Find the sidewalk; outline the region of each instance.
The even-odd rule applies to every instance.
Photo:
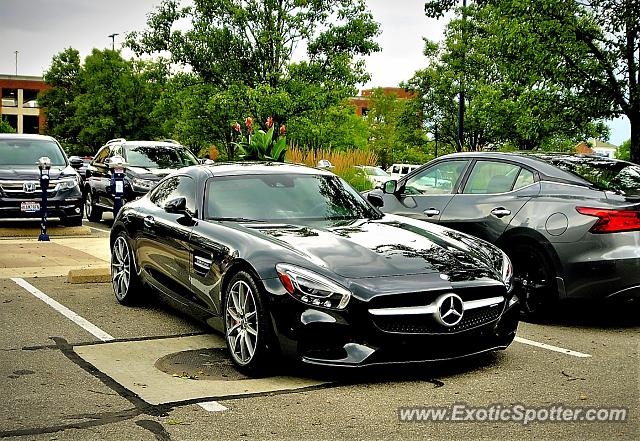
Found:
[[[108,272],[110,258],[109,237],[55,237],[49,242],[38,242],[36,238],[20,239],[6,239],[0,240],[0,278],[23,277],[38,277],[67,276],[70,271],[88,269]]]

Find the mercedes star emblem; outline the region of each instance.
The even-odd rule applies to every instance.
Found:
[[[458,324],[462,319],[464,311],[464,304],[461,298],[457,295],[452,293],[441,295],[436,301],[436,305],[437,307],[435,315],[436,320],[441,324],[448,327],[452,327]]]

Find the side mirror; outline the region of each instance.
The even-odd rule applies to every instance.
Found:
[[[199,161],[200,164],[206,165],[210,165],[215,163],[214,161],[208,158],[200,158]]]
[[[382,188],[384,193],[387,194],[395,194],[397,191],[397,181],[395,180],[390,180],[385,182]]]
[[[178,197],[180,198],[173,199],[165,203],[164,208],[165,212],[175,214],[187,214],[186,203],[186,198],[182,197]]]
[[[76,170],[82,167],[83,165],[83,161],[80,157],[76,156],[73,156],[69,158],[69,162],[72,168],[76,169]]]
[[[379,208],[383,206],[384,204],[384,200],[382,196],[378,194],[374,193],[368,193],[367,195],[367,199],[374,207]]]

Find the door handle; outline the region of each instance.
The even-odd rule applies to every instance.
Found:
[[[144,225],[147,227],[152,227],[155,225],[155,221],[153,216],[146,216],[144,219]]]
[[[492,214],[497,217],[500,218],[511,215],[511,211],[503,207],[497,207],[492,210],[491,213]]]
[[[434,208],[430,208],[423,211],[423,212],[426,216],[431,217],[436,216],[440,214],[440,211]]]

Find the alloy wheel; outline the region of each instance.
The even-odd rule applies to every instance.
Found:
[[[122,301],[127,296],[129,288],[131,271],[131,265],[129,247],[126,238],[120,235],[116,240],[114,244],[111,259],[111,267],[112,283],[115,294],[118,300]]]
[[[254,356],[258,340],[258,318],[255,294],[249,285],[241,279],[234,283],[229,291],[226,310],[225,309],[226,336],[231,355],[238,364],[243,365],[250,363]]]
[[[88,220],[91,217],[93,208],[92,205],[92,196],[90,191],[86,191],[85,202],[85,214]]]

